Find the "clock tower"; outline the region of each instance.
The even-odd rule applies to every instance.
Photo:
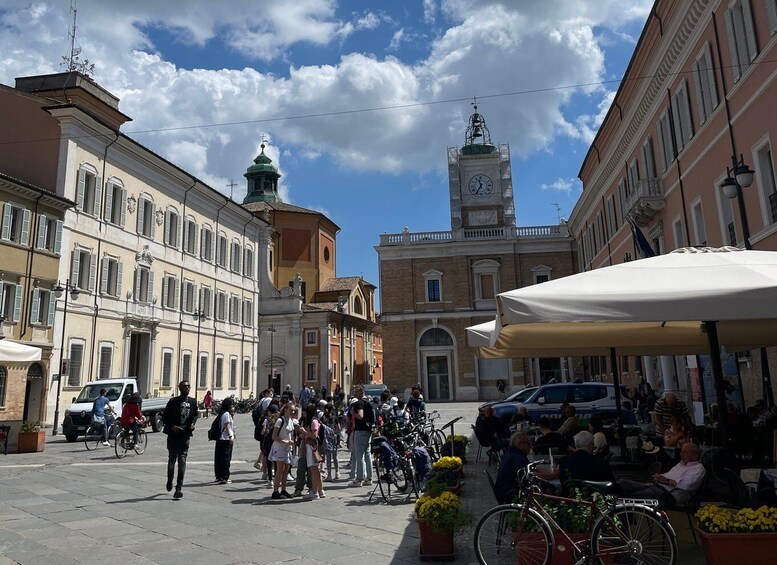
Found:
[[[474,113],[470,116],[463,147],[448,147],[449,182],[451,217],[451,226],[455,239],[513,238],[515,229],[515,214],[510,164],[509,145],[503,144],[498,147],[492,144],[490,134],[483,116],[477,112],[477,102],[474,102]]]

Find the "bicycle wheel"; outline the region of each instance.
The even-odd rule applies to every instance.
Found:
[[[98,425],[92,424],[87,429],[85,433],[84,440],[85,446],[87,450],[95,450],[102,443],[103,437],[102,426]]]
[[[141,455],[145,452],[147,445],[147,435],[145,431],[141,429],[138,435],[138,442],[134,445],[134,450],[136,454]]]
[[[115,441],[115,453],[117,458],[121,459],[125,457],[128,450],[128,442],[130,442],[130,439],[126,431],[122,431],[117,434]]]
[[[601,563],[629,563],[673,565],[677,559],[677,546],[675,535],[666,521],[659,516],[653,509],[638,505],[620,505],[607,512],[597,520],[592,529],[591,548],[594,555],[599,557]]]
[[[383,500],[387,503],[391,503],[391,486],[392,480],[391,475],[385,468],[379,456],[374,459],[374,471],[378,480],[378,486]]]
[[[430,437],[430,443],[431,451],[435,453],[431,456],[439,459],[442,455],[442,450],[444,445],[446,441],[446,437],[444,433],[440,430],[434,430]]]
[[[491,509],[480,520],[475,529],[474,540],[476,556],[481,565],[503,564],[517,565],[549,565],[553,550],[553,535],[548,524],[537,511],[530,509],[525,513],[522,505],[502,505]]]

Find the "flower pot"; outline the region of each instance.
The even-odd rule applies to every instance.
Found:
[[[701,541],[707,565],[741,565],[745,562],[750,563],[772,563],[777,552],[777,533],[705,533],[696,526],[696,531]]]
[[[434,530],[429,522],[420,520],[416,520],[419,526],[420,538],[420,543],[419,558],[424,561],[434,561],[453,560],[454,556],[454,538],[453,533],[441,533]]]
[[[17,451],[19,453],[26,453],[41,452],[44,450],[45,442],[45,433],[43,429],[38,431],[28,432],[19,432],[17,443],[18,444]]]
[[[450,483],[449,481],[447,491],[454,493],[454,494],[459,495],[461,491],[462,486],[460,482],[456,481],[455,483]]]

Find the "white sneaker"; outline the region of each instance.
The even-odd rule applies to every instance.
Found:
[[[350,485],[348,486],[354,487],[358,486],[362,486],[362,481],[358,480],[354,480],[348,484]]]
[[[106,441],[103,441],[102,444],[104,446],[110,446],[110,443]]]
[[[303,497],[307,500],[311,500],[311,501],[320,499],[319,498],[319,494],[317,493],[312,492],[308,493]]]
[[[323,490],[318,493],[320,499],[321,498],[326,498],[326,494],[324,490]]]

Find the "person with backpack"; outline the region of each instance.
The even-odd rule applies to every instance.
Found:
[[[254,432],[254,439],[260,443],[260,449],[254,467],[258,470],[263,471],[266,476],[266,460],[261,447],[265,433],[264,429],[265,413],[272,400],[272,389],[266,389],[261,393],[261,397],[252,411],[252,419],[255,427]]]
[[[272,499],[292,498],[291,494],[287,492],[286,487],[292,452],[294,445],[295,432],[299,423],[292,417],[296,407],[293,401],[287,401],[283,406],[282,415],[276,421],[273,427],[272,435],[273,443],[268,459],[276,464],[276,471],[273,486]]]
[[[230,470],[232,454],[235,437],[235,430],[233,417],[236,409],[235,403],[233,397],[228,397],[222,403],[217,417],[218,421],[219,434],[216,440],[214,455],[214,465],[215,479],[217,484],[228,484],[232,482],[230,478]]]
[[[301,430],[302,442],[304,449],[307,468],[307,472],[310,478],[310,488],[305,498],[312,501],[327,497],[323,487],[319,465],[322,460],[321,454],[319,450],[319,433],[321,425],[317,417],[317,408],[316,404],[310,403],[305,407],[305,414],[306,426]]]
[[[376,417],[372,404],[364,395],[364,388],[360,385],[356,385],[354,392],[357,402],[352,404],[350,410],[354,420],[353,443],[355,466],[355,478],[349,486],[364,486],[372,484],[372,467],[370,453],[370,440],[373,427],[376,421]]]
[[[339,472],[338,452],[339,442],[339,430],[340,426],[335,407],[331,403],[325,407],[319,431],[320,445],[321,452],[325,459],[326,465],[327,482],[333,482],[340,479]]]
[[[279,406],[275,403],[271,403],[266,410],[262,425],[262,434],[263,438],[261,444],[261,458],[263,464],[261,480],[266,480],[273,481],[273,470],[274,464],[269,460],[269,456],[273,443],[272,432],[280,413]]]

